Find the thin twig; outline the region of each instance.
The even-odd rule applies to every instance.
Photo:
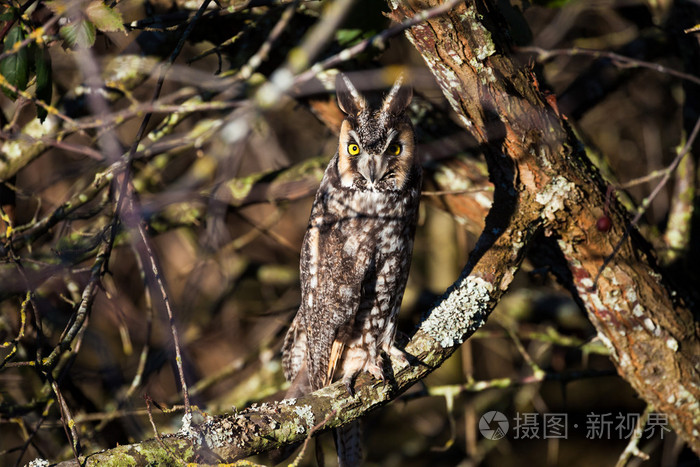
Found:
[[[23,445],[19,450],[19,454],[15,463],[15,467],[19,467],[22,459],[28,448],[44,423],[49,414],[49,409],[52,404],[56,401],[52,398],[45,402],[45,407],[31,432],[24,441]]]
[[[190,414],[190,404],[187,384],[185,377],[179,335],[176,327],[175,316],[162,276],[160,273],[155,254],[151,246],[143,223],[139,222],[136,228],[140,241],[141,245],[145,250],[146,256],[141,260],[148,260],[148,264],[155,280],[168,316],[170,329],[173,339],[173,343],[176,356],[176,363],[178,370],[181,387],[183,394],[183,400],[186,414]],[[133,185],[129,184],[128,190],[133,193]]]
[[[124,220],[127,225],[132,231],[136,231],[147,258],[146,258],[153,274],[167,312],[176,356],[176,365],[182,391],[186,414],[190,414],[190,404],[187,384],[184,371],[179,336],[176,328],[173,310],[155,258],[155,254],[151,247],[142,222],[129,169],[132,161],[152,116],[149,111],[144,117],[127,155],[127,169],[123,174],[119,192],[120,194],[117,204],[118,217]],[[210,4],[211,0],[205,0],[197,11],[191,22],[187,26],[166,63],[161,67],[159,76],[151,100],[152,104],[156,101],[160,94],[168,71],[176,60],[195,26]]]
[[[8,89],[25,99],[44,109],[50,115],[55,115],[62,120],[69,124],[73,125],[77,124],[74,120],[58,111],[55,107],[51,106],[50,102],[46,103],[42,100],[35,97],[23,90],[18,88],[9,82],[4,75],[0,74],[0,86]]]
[[[146,315],[145,343],[141,351],[137,368],[131,383],[127,390],[119,399],[116,410],[111,411],[98,417],[99,423],[94,430],[99,433],[110,422],[114,419],[122,415],[121,409],[141,385],[143,381],[143,376],[146,366],[148,356],[150,349],[150,341],[151,337],[154,311],[150,290],[147,286],[144,291],[144,296]],[[136,254],[136,259],[139,264],[139,269],[143,283],[146,283],[143,267],[140,260],[140,256]],[[130,413],[124,414],[129,415]]]
[[[639,457],[644,460],[648,460],[649,456],[645,453],[639,450],[638,445],[649,416],[652,411],[652,405],[647,405],[643,413],[642,413],[637,421],[634,431],[630,438],[629,442],[624,450],[621,454],[616,464],[616,467],[624,467],[631,456]]]
[[[178,12],[152,16],[135,21],[125,26],[130,30],[157,31],[169,31],[179,29],[183,24],[178,24],[168,27],[153,26],[159,23],[172,22],[170,23],[190,21],[195,17],[189,12],[178,11]],[[232,5],[227,7],[223,10],[217,10],[208,12],[201,17],[209,20],[213,17],[228,17],[245,10],[257,7],[264,7],[283,6],[297,0],[252,0],[238,5]],[[321,0],[302,0],[305,2],[319,1]],[[225,11],[224,15],[221,11]]]
[[[663,176],[668,172],[668,167],[667,168],[655,170],[644,176],[636,178],[620,184],[618,186],[619,189],[626,189],[631,188],[638,185],[652,181]]]
[[[31,292],[27,290],[26,297],[22,302],[20,306],[20,328],[15,338],[10,341],[4,342],[0,344],[0,348],[4,348],[11,347],[10,351],[5,356],[0,364],[0,368],[1,370],[15,354],[17,350],[20,340],[24,337],[27,313],[26,310],[31,298]]]
[[[289,464],[289,467],[298,467],[304,455],[309,443],[315,432],[327,424],[330,419],[336,414],[336,410],[331,410],[323,421],[316,425],[309,431],[308,435],[305,440],[300,451],[292,463]]]
[[[449,392],[455,395],[467,392],[481,392],[488,389],[501,389],[538,383],[546,381],[558,381],[566,383],[587,378],[594,378],[612,376],[618,374],[613,370],[582,370],[561,373],[549,372],[543,372],[540,374],[527,376],[519,378],[497,378],[489,380],[482,380],[449,385],[433,386],[427,388],[427,395],[443,397]],[[425,392],[420,391],[402,396],[400,400],[411,400],[426,396]]]
[[[143,396],[147,406],[147,410],[148,418],[153,430],[155,437],[163,449],[168,452],[175,457],[171,450],[164,444],[158,430],[153,418],[151,406],[151,403],[155,403],[152,398],[146,394]]]
[[[514,343],[517,349],[525,361],[531,369],[535,377],[540,377],[546,373],[537,365],[537,364],[526,350],[523,345],[521,340],[517,335],[515,331],[508,326],[504,326],[509,336]]]
[[[650,69],[662,73],[674,76],[687,81],[700,85],[700,79],[696,76],[682,72],[676,70],[662,65],[633,58],[621,55],[608,51],[582,48],[554,49],[549,50],[534,46],[528,46],[524,47],[516,47],[517,51],[536,54],[540,60],[545,61],[553,56],[560,55],[574,56],[579,55],[590,56],[596,58],[607,58],[616,63],[623,64],[628,67],[637,67]]]
[[[39,142],[47,146],[55,147],[66,151],[84,155],[93,159],[100,161],[104,159],[103,155],[98,151],[88,146],[72,144],[64,141],[59,141],[55,139],[46,137],[35,138],[23,133],[15,136],[5,131],[0,131],[0,141],[15,141],[22,140],[34,144],[39,143]]]
[[[494,187],[490,186],[489,187],[475,188],[459,190],[453,190],[431,191],[422,191],[420,196],[437,196],[454,195],[475,193],[486,192],[490,192],[494,191]]]
[[[249,79],[258,67],[266,60],[273,45],[278,39],[291,20],[298,4],[300,0],[295,0],[285,9],[280,18],[271,31],[264,42],[258,50],[239,71],[234,78],[237,80],[245,80]]]
[[[108,119],[97,122],[93,119],[86,120],[82,122],[76,123],[75,129],[80,129],[82,130],[97,127],[103,127],[108,124],[113,124],[117,122],[122,122],[129,118],[144,112],[152,113],[164,113],[168,114],[177,113],[191,113],[208,111],[213,110],[225,110],[239,106],[241,102],[227,102],[215,101],[200,103],[186,101],[181,104],[166,105],[162,104],[142,104],[124,109],[124,110],[112,113],[106,117]],[[73,128],[68,127],[67,130],[72,132]],[[194,95],[195,93],[189,93]]]
[[[77,432],[77,428],[65,399],[64,399],[56,382],[51,376],[50,372],[47,372],[47,377],[49,378],[51,387],[56,397],[62,417],[62,423],[76,460],[79,461],[79,457],[81,454],[81,448],[79,436]]]
[[[320,72],[336,66],[353,58],[362,53],[371,47],[375,47],[380,49],[384,48],[386,40],[414,26],[441,15],[445,14],[465,0],[451,0],[434,8],[425,10],[406,20],[352,46],[313,65],[311,68],[297,76],[294,81],[296,85],[312,78]]]
[[[682,160],[692,147],[700,131],[700,119],[699,117],[686,143],[666,169],[661,180],[648,196],[642,202],[641,206],[637,209],[637,213],[626,228],[622,237],[613,249],[612,253],[606,257],[598,271],[592,287],[595,287],[603,271],[612,260],[620,249],[630,234],[632,229],[636,227],[639,221],[644,214],[651,203],[664,187]]]
[[[43,359],[42,368],[48,372],[54,368],[63,352],[70,348],[75,338],[81,330],[88,316],[97,289],[97,285],[100,279],[105,261],[111,251],[111,243],[104,240],[91,269],[91,274],[87,284],[83,291],[80,303],[74,317],[72,324],[64,331],[65,335],[47,358]]]
[[[338,0],[333,2],[325,9],[321,21],[317,22],[304,37],[300,45],[292,49],[287,56],[286,62],[274,71],[267,82],[258,89],[255,100],[260,107],[270,107],[278,104],[282,96],[295,84],[299,82],[298,77],[305,70],[309,73],[308,67],[331,39],[333,35],[351,8],[355,0]],[[235,88],[231,87],[231,89],[222,93],[223,97],[233,92]],[[313,72],[310,77],[316,73]]]

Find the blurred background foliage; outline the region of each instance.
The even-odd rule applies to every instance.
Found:
[[[293,63],[304,39],[329,13],[330,1],[213,1],[196,19],[202,1],[128,0],[113,2],[67,0],[8,2],[0,7],[1,85],[2,262],[0,272],[0,444],[0,465],[22,465],[36,457],[58,460],[73,456],[59,405],[69,409],[83,453],[153,437],[143,394],[163,408],[182,403],[170,330],[161,299],[146,283],[130,229],[114,229],[114,246],[83,325],[72,339],[67,338],[100,252],[109,241],[120,174],[128,166],[179,330],[184,369],[193,405],[209,413],[222,413],[281,396],[284,385],[279,358],[281,340],[299,302],[298,260],[313,195],[328,160],[335,151],[340,114],[333,100],[333,70],[314,79],[294,82],[289,91],[266,99],[265,86],[276,82],[274,71]],[[388,466],[457,465],[610,465],[617,461],[628,442],[613,429],[609,437],[587,438],[587,417],[609,413],[614,417],[642,413],[646,406],[616,374],[585,315],[546,270],[547,260],[535,252],[487,324],[443,366],[393,404],[368,416],[365,425],[368,464]],[[687,122],[697,120],[697,85],[664,72],[571,52],[572,46],[611,51],[697,76],[697,37],[682,31],[695,25],[700,7],[696,2],[627,0],[499,2],[498,6],[511,25],[515,42],[527,48],[513,52],[539,76],[539,88],[558,97],[558,107],[586,142],[590,155],[634,210],[654,188],[654,180],[621,189],[625,183],[666,167],[684,141]],[[400,330],[408,334],[458,275],[483,225],[491,194],[479,150],[458,123],[415,50],[401,34],[337,63],[366,92],[386,90],[400,68],[407,72],[416,88],[411,110],[426,171],[425,191],[410,278],[401,312]],[[667,265],[687,285],[697,278],[697,244],[689,236],[680,247],[670,245],[667,220],[682,195],[691,208],[696,196],[671,185],[652,201],[641,228]],[[478,430],[479,418],[490,409],[504,412],[513,426],[519,413],[566,413],[569,439],[542,439],[542,420],[538,439],[516,439],[512,432],[499,441],[485,440]],[[358,0],[321,46],[317,61],[337,54],[389,28],[384,1]],[[651,459],[643,465],[698,465],[672,433],[639,442]],[[115,158],[101,146],[105,134],[113,134],[126,155],[148,110],[155,112],[134,155]],[[151,410],[160,433],[178,430],[182,412]],[[165,76],[159,98],[152,100],[162,68],[175,49],[181,52]],[[674,186],[695,185],[694,158],[687,157],[689,173]],[[101,93],[110,113],[95,116],[93,93]],[[321,438],[330,465],[336,461],[330,436]],[[59,347],[61,358],[46,367],[46,358]]]

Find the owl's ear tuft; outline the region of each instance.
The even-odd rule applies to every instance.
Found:
[[[407,108],[411,101],[412,97],[412,88],[405,84],[405,78],[404,74],[401,74],[384,100],[382,107],[382,112],[394,115],[399,115]]]
[[[367,104],[364,98],[354,86],[347,76],[342,73],[338,73],[336,80],[336,88],[338,103],[341,110],[347,115],[357,115],[365,109]]]

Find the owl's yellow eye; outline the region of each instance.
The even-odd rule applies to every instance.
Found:
[[[392,155],[398,155],[400,154],[402,149],[400,144],[392,144],[388,147],[388,151],[387,152]]]
[[[358,145],[354,143],[350,143],[347,147],[347,150],[349,154],[354,156],[355,155],[359,154],[360,150],[359,145]]]

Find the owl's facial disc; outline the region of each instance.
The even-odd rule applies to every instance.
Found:
[[[390,174],[390,155],[386,152],[391,145],[392,151],[396,149],[392,143],[397,133],[394,129],[390,131],[385,141],[378,144],[362,144],[360,136],[353,130],[348,130],[347,135],[348,140],[347,149],[347,153],[353,158],[350,163],[358,174],[365,180],[365,188],[373,191],[378,188],[377,184]]]
[[[383,119],[381,114],[366,112],[354,118],[345,120],[341,126],[338,151],[338,168],[342,186],[353,187],[363,190],[375,191],[400,190],[405,184],[413,159],[413,134],[409,122]],[[392,127],[386,129],[385,122],[392,122]]]

